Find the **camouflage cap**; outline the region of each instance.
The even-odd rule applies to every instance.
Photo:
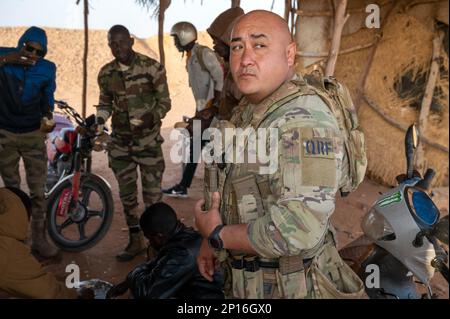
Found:
[[[244,15],[243,9],[239,7],[235,7],[226,10],[219,15],[215,19],[207,30],[210,35],[218,38],[228,45],[230,42],[231,32],[235,22],[240,16]]]

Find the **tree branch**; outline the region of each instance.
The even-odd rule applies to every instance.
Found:
[[[344,13],[346,12],[347,0],[340,0],[337,7],[334,22],[334,28],[331,45],[329,57],[326,68],[325,72],[325,76],[331,76],[334,74],[335,66],[337,59],[341,40],[342,30],[344,26],[350,15]]]
[[[421,109],[419,117],[418,129],[421,135],[425,133],[427,126],[428,117],[430,108],[432,102],[434,91],[436,85],[436,81],[440,73],[439,70],[439,61],[441,49],[442,41],[444,37],[444,33],[439,29],[437,36],[433,40],[433,48],[432,59],[429,76],[427,82],[421,106]],[[426,164],[423,146],[419,138],[419,145],[417,154],[416,159],[416,167],[419,172],[424,172]]]

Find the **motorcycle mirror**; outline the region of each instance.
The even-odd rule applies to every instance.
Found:
[[[449,244],[449,239],[448,241],[449,233],[449,215],[447,215],[439,220],[439,221],[435,226],[433,230],[433,234],[438,240],[447,245]]]
[[[405,152],[407,164],[407,179],[409,179],[413,178],[413,163],[415,151],[416,147],[417,148],[419,140],[419,133],[417,127],[413,123],[407,130],[405,138]]]

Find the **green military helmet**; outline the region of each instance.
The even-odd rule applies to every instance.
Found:
[[[185,46],[190,43],[196,40],[197,40],[197,31],[194,25],[188,22],[184,22],[179,22],[174,25],[173,26],[170,32],[171,37],[172,36],[176,36],[182,46]]]

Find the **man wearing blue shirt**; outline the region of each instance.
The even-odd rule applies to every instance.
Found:
[[[46,134],[54,128],[55,124],[52,118],[54,103],[56,68],[55,64],[43,58],[47,52],[47,37],[45,31],[37,27],[29,27],[20,38],[16,48],[0,47],[0,174],[6,187],[20,187],[19,161],[23,158],[26,174],[26,178],[32,201],[32,250],[44,258],[54,257],[58,252],[57,248],[46,240],[45,222],[46,210],[44,196],[44,188],[47,172],[47,157],[45,145]]]

